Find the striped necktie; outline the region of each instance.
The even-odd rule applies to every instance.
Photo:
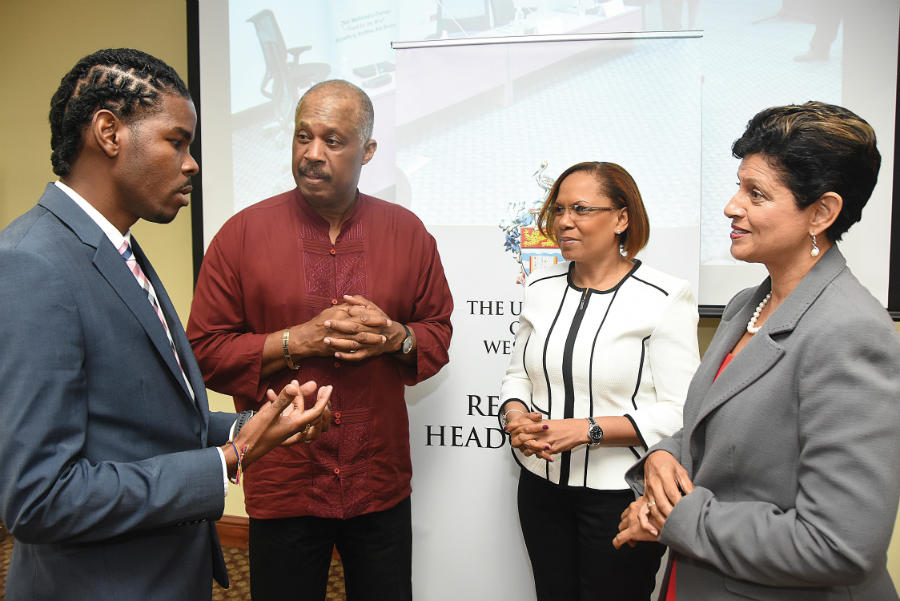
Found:
[[[175,346],[174,341],[155,293],[151,284],[139,265],[131,249],[129,242],[126,238],[120,246],[118,250],[121,255],[140,286],[145,292],[151,305],[155,311],[163,327],[180,370],[185,383],[193,398],[194,394],[191,386],[181,364],[180,359]]]

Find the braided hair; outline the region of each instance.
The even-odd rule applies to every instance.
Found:
[[[185,98],[190,98],[186,85],[174,70],[164,62],[146,53],[132,49],[107,49],[98,51],[81,59],[62,79],[59,87],[52,98],[49,118],[51,130],[51,161],[54,173],[60,176],[67,175],[80,150],[82,131],[91,121],[95,112],[100,109],[108,109],[126,124],[144,113],[160,110],[161,94],[176,94]]]

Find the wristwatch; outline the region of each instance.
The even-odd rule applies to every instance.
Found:
[[[252,418],[256,411],[249,410],[239,413],[234,424],[233,429],[232,440],[236,439],[240,431],[245,424]]]
[[[401,346],[401,350],[402,354],[408,354],[412,351],[413,339],[412,334],[409,329],[405,324],[401,324],[405,331],[406,335],[402,342]]]
[[[588,438],[589,436],[589,446],[594,447],[598,446],[601,444],[604,434],[602,429],[595,421],[593,417],[588,417],[587,420],[589,423]]]

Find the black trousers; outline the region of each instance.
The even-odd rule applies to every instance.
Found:
[[[617,551],[611,541],[617,533],[621,514],[635,498],[630,490],[605,491],[583,488],[559,486],[522,469],[518,487],[518,507],[521,526],[532,566],[538,601],[648,601],[655,586],[655,578],[665,547],[659,543],[643,542],[633,548],[626,546]]]
[[[318,518],[309,516],[277,519],[250,519],[249,538],[251,595],[254,601],[324,601],[332,549],[336,547],[342,559],[348,601],[412,600],[411,574],[412,536],[410,502],[409,497],[387,510],[345,519]]]

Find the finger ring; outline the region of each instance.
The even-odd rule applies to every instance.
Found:
[[[647,507],[649,510],[652,506],[656,505],[656,503],[655,501],[651,501],[647,502]]]

